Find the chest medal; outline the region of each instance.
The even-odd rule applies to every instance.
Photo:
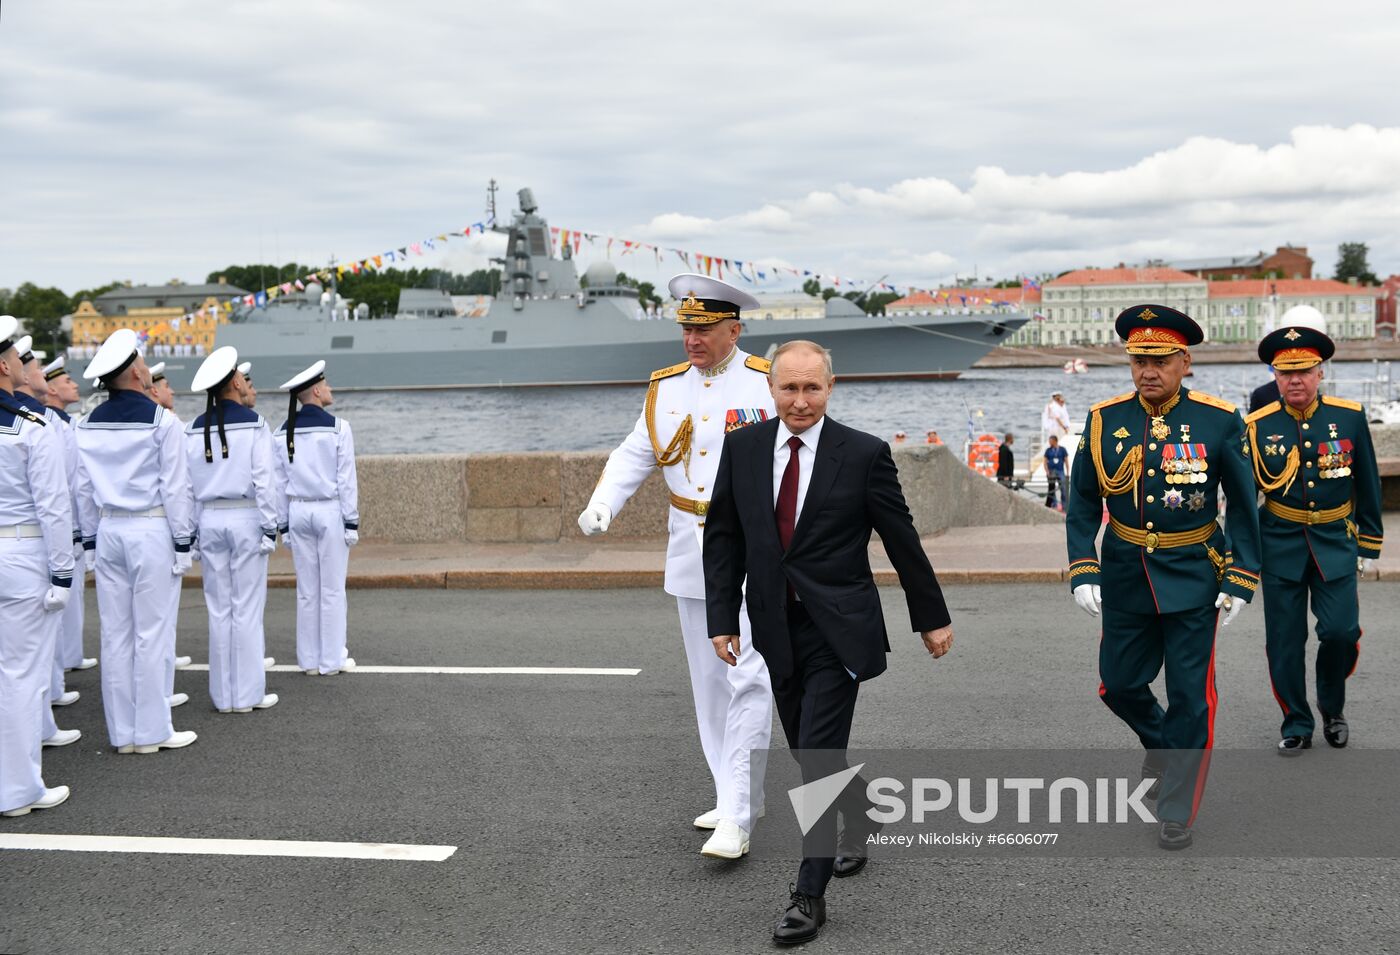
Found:
[[[1205,444],[1168,444],[1163,446],[1161,467],[1167,484],[1198,484],[1207,482],[1208,462],[1206,456],[1207,450]]]

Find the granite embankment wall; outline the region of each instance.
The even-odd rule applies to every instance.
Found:
[[[365,539],[399,543],[461,541],[480,543],[543,542],[580,538],[575,517],[586,505],[606,461],[606,452],[558,453],[540,452],[503,454],[363,456],[357,459],[360,492],[361,532]],[[971,471],[945,447],[898,448],[894,453],[904,491],[919,532],[926,537],[952,527],[1060,523],[1062,516]],[[653,473],[613,522],[609,537],[660,538],[666,534],[667,496],[660,473]]]

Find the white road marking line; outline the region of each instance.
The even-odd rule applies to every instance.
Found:
[[[449,859],[457,850],[456,846],[274,840],[213,839],[189,838],[0,833],[0,849],[99,852],[321,858],[440,862]]]
[[[569,675],[592,676],[637,676],[642,671],[638,668],[539,667],[527,667],[393,666],[359,665],[341,672],[345,674],[418,674],[441,675]],[[294,665],[279,665],[272,666],[270,672],[300,673],[302,669]],[[192,664],[176,672],[208,671],[208,664]]]

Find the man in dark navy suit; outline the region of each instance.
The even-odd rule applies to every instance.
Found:
[[[878,532],[905,591],[912,626],[935,659],[951,649],[953,634],[948,610],[905,502],[889,447],[881,440],[824,416],[834,382],[829,353],[814,343],[794,340],[777,349],[768,378],[779,418],[727,434],[705,523],[704,556],[708,624],[717,655],[733,666],[739,647],[739,617],[745,579],[754,646],[767,663],[781,722],[807,782],[842,770],[859,683],[883,673],[890,644],[867,553],[871,532]],[[875,828],[864,812],[863,784],[858,778],[808,833],[807,850],[834,843],[838,809],[845,828],[836,856],[806,851],[788,907],[772,935],[779,944],[795,944],[815,938],[825,920],[824,892],[830,877],[854,875],[865,864],[864,837]]]

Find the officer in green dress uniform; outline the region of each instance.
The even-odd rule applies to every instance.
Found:
[[[1360,403],[1318,394],[1325,362],[1336,349],[1328,335],[1308,327],[1282,327],[1266,336],[1258,346],[1261,360],[1273,365],[1282,400],[1272,402],[1247,417],[1246,430],[1255,479],[1265,498],[1258,517],[1264,546],[1263,585],[1268,665],[1274,694],[1283,712],[1279,756],[1296,756],[1310,747],[1315,723],[1305,692],[1305,651],[1309,597],[1317,622],[1316,692],[1326,741],[1333,747],[1345,747],[1350,732],[1344,715],[1345,681],[1357,665],[1361,631],[1358,618],[1357,573],[1379,556],[1383,540],[1380,478],[1367,420]]]
[[[1156,304],[1130,307],[1117,317],[1115,330],[1126,343],[1136,390],[1094,405],[1089,414],[1069,484],[1067,530],[1070,582],[1076,603],[1092,615],[1103,614],[1099,659],[1101,698],[1136,734],[1148,753],[1143,775],[1157,777],[1158,844],[1165,849],[1186,848],[1205,784],[1216,704],[1213,651],[1220,610],[1227,625],[1257,590],[1260,558],[1253,475],[1243,448],[1243,421],[1230,402],[1179,385],[1190,368],[1189,346],[1204,340],[1200,327],[1184,313]],[[1167,708],[1160,706],[1149,685],[1166,664]],[[1220,488],[1227,498],[1229,536],[1216,521]],[[1109,518],[1100,559],[1095,547],[1106,499]]]

